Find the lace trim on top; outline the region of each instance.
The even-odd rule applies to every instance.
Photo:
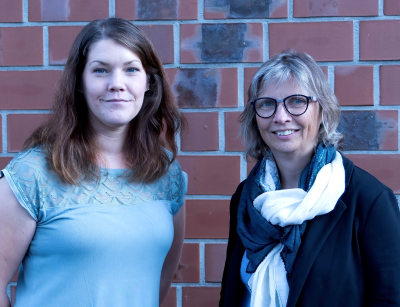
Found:
[[[172,209],[173,215],[177,212],[183,203],[183,198],[187,190],[187,181],[186,174],[182,172],[180,165],[176,160],[172,163],[167,173],[154,183],[147,184],[140,182],[128,183],[126,174],[128,171],[123,170],[101,169],[101,178],[99,182],[92,180],[83,182],[81,186],[70,185],[62,182],[48,164],[44,151],[39,148],[33,148],[19,154],[9,163],[4,172],[13,190],[21,204],[30,212],[35,214],[37,220],[39,210],[48,208],[86,205],[131,205],[145,202],[162,200],[174,202]]]

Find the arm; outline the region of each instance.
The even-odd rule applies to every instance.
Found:
[[[0,267],[0,307],[9,307],[10,303],[6,293],[6,289],[8,284],[12,279],[28,248],[36,229],[36,222],[24,208],[19,203],[12,191],[5,178],[3,177],[0,181]]]
[[[391,191],[386,190],[379,195],[371,208],[366,220],[361,242],[361,249],[364,272],[364,276],[366,299],[367,306],[400,306],[400,213],[396,198]]]
[[[165,259],[162,270],[160,282],[160,290],[159,301],[160,305],[164,300],[170,288],[172,280],[177,269],[181,256],[183,244],[185,229],[185,203],[173,217],[174,231],[174,236],[172,244],[170,249]]]

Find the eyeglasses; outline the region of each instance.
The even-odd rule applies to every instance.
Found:
[[[263,97],[250,101],[251,105],[252,104],[257,115],[262,118],[268,118],[274,115],[276,111],[279,102],[283,102],[285,108],[288,113],[292,115],[297,116],[304,114],[308,110],[309,101],[317,101],[317,98],[303,95],[296,94],[287,97],[281,100],[277,100],[272,98],[267,97]]]

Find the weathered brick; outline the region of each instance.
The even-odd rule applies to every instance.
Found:
[[[49,109],[52,101],[55,85],[61,74],[61,70],[55,70],[51,71],[0,71],[0,109]]]
[[[339,101],[340,105],[374,105],[373,94],[373,66],[337,66],[334,68],[335,80],[334,91]]]
[[[270,57],[287,49],[294,49],[305,52],[313,56],[316,61],[349,61],[353,60],[353,25],[351,21],[341,21],[339,22],[285,23],[277,23],[269,25],[269,29]]]
[[[221,1],[209,0],[204,0],[204,19],[215,19],[238,18],[283,18],[287,17],[287,0],[272,0],[268,1],[250,0],[225,0]]]
[[[250,86],[252,80],[256,72],[258,71],[259,67],[247,67],[245,68],[244,69],[244,97],[245,105],[248,101],[248,90]]]
[[[397,110],[382,110],[374,111],[343,111],[338,129],[341,132],[345,135],[345,141],[343,147],[344,150],[398,150],[398,114]]]
[[[237,92],[238,84],[236,68],[227,68],[215,69],[203,68],[201,69],[168,69],[166,70],[170,83],[178,104],[180,108],[202,108],[225,107],[237,107],[238,103]]]
[[[8,152],[19,152],[22,148],[25,141],[32,133],[37,127],[46,120],[47,116],[46,114],[11,114],[7,116],[7,122]]]
[[[23,18],[22,0],[0,0],[0,22],[22,22]]]
[[[243,151],[244,147],[241,141],[241,139],[239,135],[239,124],[238,120],[240,115],[243,112],[226,112],[225,115],[225,150],[228,151]]]
[[[81,30],[82,30],[83,26],[53,26],[48,28],[49,34],[49,61],[50,65],[64,65],[67,60],[69,52],[76,37]]]
[[[177,302],[176,289],[175,287],[171,287],[164,301],[163,302],[160,307],[175,307],[177,306]]]
[[[151,41],[157,53],[161,60],[164,64],[173,63],[174,61],[174,46],[173,29],[173,25],[141,25],[143,26],[138,26],[147,36]]]
[[[209,239],[228,238],[229,226],[229,200],[186,200],[186,221],[185,238],[205,238]]]
[[[396,0],[385,0],[384,3],[384,14],[387,15],[400,15],[400,1]]]
[[[220,287],[182,287],[182,307],[205,307],[218,306],[220,295],[220,291],[221,291]]]
[[[43,65],[43,32],[42,27],[5,27],[0,29],[0,66],[12,66],[35,65]]]
[[[203,195],[232,195],[240,181],[240,156],[180,156],[178,159],[183,169],[188,175],[188,194]]]
[[[28,17],[29,21],[34,21],[38,22],[43,21],[88,21],[105,18],[109,16],[109,0],[84,0],[86,1],[78,0],[29,0],[28,11]]]
[[[225,263],[227,244],[205,244],[205,282],[221,282],[222,280],[223,271]]]
[[[145,0],[138,0],[134,1],[130,0],[115,0],[115,7],[116,17],[119,17],[131,20],[173,20],[180,19],[184,20],[197,19],[198,14],[197,7],[198,7],[197,0],[155,0],[151,1]]]
[[[185,243],[183,246],[182,254],[177,270],[173,279],[173,283],[174,282],[178,283],[191,282],[195,283],[200,281],[200,267],[199,244]]]
[[[181,132],[181,151],[214,151],[219,150],[219,140],[218,117],[219,116],[217,112],[202,112],[200,113],[184,113],[185,118],[187,119],[188,125],[186,129]]]
[[[345,156],[354,162],[354,164],[360,167],[368,172],[374,176],[383,183],[393,190],[394,194],[400,194],[400,154],[384,154],[386,155],[373,154],[369,155],[365,154],[348,154]]]
[[[11,157],[0,157],[0,170],[4,169],[7,165],[12,159]]]
[[[293,2],[293,13],[294,17],[307,17],[330,16],[377,16],[379,9],[378,0],[297,0]]]
[[[231,23],[227,24],[185,24],[181,25],[180,33],[181,63],[199,63],[258,62],[262,62],[263,38],[263,29],[261,23],[239,23]]]
[[[380,105],[400,105],[400,86],[398,86],[400,78],[400,65],[393,65],[389,66],[380,66]]]
[[[360,60],[400,60],[400,20],[373,20],[371,21],[360,21]]]

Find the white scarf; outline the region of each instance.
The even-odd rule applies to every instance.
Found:
[[[290,225],[301,225],[304,221],[313,219],[316,216],[326,214],[333,210],[337,202],[345,190],[345,173],[342,158],[340,154],[336,151],[336,156],[332,163],[326,164],[319,172],[313,185],[308,193],[303,190],[298,188],[273,191],[262,193],[255,199],[253,204],[257,211],[268,221],[272,224],[284,227]],[[280,255],[283,248],[282,244],[278,243],[268,254],[258,267],[250,279],[248,283],[252,291],[250,307],[274,307],[279,306],[286,307],[289,291],[285,267]],[[267,163],[267,174],[276,170],[271,169],[271,164]]]

